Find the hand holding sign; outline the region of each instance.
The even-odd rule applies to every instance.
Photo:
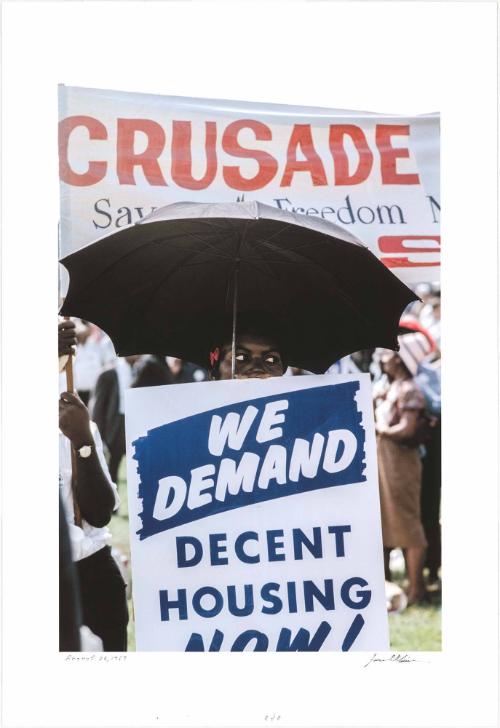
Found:
[[[59,426],[64,435],[68,438],[77,449],[84,445],[93,443],[93,439],[90,427],[90,419],[88,409],[76,393],[64,392],[60,394],[59,405]]]
[[[67,319],[58,323],[58,352],[59,356],[69,355],[74,354],[74,348],[77,343],[75,328],[76,329],[74,321]]]

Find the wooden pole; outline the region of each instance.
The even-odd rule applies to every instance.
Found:
[[[71,457],[72,471],[71,486],[73,501],[75,525],[82,527],[82,518],[77,500],[76,487],[76,474],[77,468],[75,448],[71,445]],[[69,354],[67,362],[65,366],[67,391],[74,394],[73,360],[73,355]],[[69,317],[65,317],[65,320],[70,320]]]

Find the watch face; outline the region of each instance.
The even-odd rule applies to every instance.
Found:
[[[89,457],[91,453],[91,446],[87,445],[82,447],[78,450],[80,457],[85,458]]]

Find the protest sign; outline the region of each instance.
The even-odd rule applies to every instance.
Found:
[[[439,147],[439,114],[430,114],[412,117],[308,107],[164,96],[59,86],[59,151],[61,210],[60,247],[61,257],[104,235],[134,223],[158,207],[178,201],[217,202],[256,200],[283,209],[316,216],[345,227],[360,239],[405,283],[439,281],[440,244]]]
[[[200,383],[127,390],[126,398],[127,466],[136,642],[137,650],[218,651],[314,651],[383,650],[389,647],[374,431],[369,375],[339,376],[324,375]]]

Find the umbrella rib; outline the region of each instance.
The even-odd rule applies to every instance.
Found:
[[[368,324],[371,324],[370,320],[363,315],[360,310],[346,295],[339,287],[337,293],[347,306],[353,311],[364,321]],[[315,268],[319,268],[322,273],[327,275],[335,281],[335,275],[331,272],[322,267],[319,263],[306,258],[301,260],[301,264],[308,264]],[[273,250],[276,250],[276,246],[263,240],[262,244]],[[282,263],[285,261],[281,260],[276,262]],[[295,262],[289,261],[291,265]]]
[[[187,230],[187,235],[193,239],[201,243],[207,247],[214,252],[218,253],[220,254],[217,248],[210,242],[200,235],[199,234],[188,231]]]
[[[300,243],[293,247],[288,245],[285,252],[295,252],[300,251],[304,249],[308,249],[314,246],[322,245],[324,244],[324,240],[319,239],[312,242],[308,242]],[[267,238],[255,239],[256,245],[261,245],[265,244],[277,235],[273,235],[271,238]],[[349,244],[347,241],[343,241],[339,238],[331,236],[332,241],[338,242],[340,241]],[[281,249],[275,247],[276,251]]]
[[[312,231],[317,233],[322,236],[326,235],[326,233],[320,231],[316,231],[312,228],[308,228],[294,223],[287,223],[264,240],[255,240],[256,244],[263,242],[269,241],[278,236],[284,231],[286,232],[290,227],[300,228],[302,227],[307,232]],[[323,239],[319,239],[314,242],[299,243],[296,247],[288,247],[287,249],[291,251],[295,251],[303,248],[307,248],[316,245],[323,245]],[[335,236],[327,236],[332,238],[333,241],[349,243],[349,242]],[[364,245],[359,247],[367,248]]]
[[[259,239],[255,238],[255,244],[263,244],[268,243],[276,237],[287,231],[292,224],[288,223],[280,228],[267,238]],[[287,251],[294,252],[301,249],[324,244],[322,239],[316,240],[318,241],[301,243],[294,247],[287,247]],[[329,236],[335,241],[338,241],[342,239],[333,236]],[[312,228],[303,228],[307,233]],[[325,233],[318,232],[319,235],[325,235]],[[299,224],[293,227],[300,228]],[[275,249],[279,251],[279,248]],[[344,242],[348,241],[341,241]]]
[[[287,223],[287,224],[280,228],[265,240],[271,241],[274,238],[281,234],[283,232],[287,230],[289,226],[289,223]]]
[[[267,240],[261,240],[260,244],[266,247],[279,254],[286,256],[287,253],[293,253],[299,257],[301,264],[308,264],[314,267],[318,268],[323,272],[333,276],[333,274],[327,270],[317,262],[310,259],[305,256],[301,256],[293,249],[288,248],[284,250],[271,243]],[[285,256],[285,261],[281,258],[279,262],[287,262]],[[297,263],[297,261],[288,261],[291,263]]]
[[[204,248],[198,248],[194,250],[194,255],[204,253],[208,249],[217,257],[227,260],[232,260],[231,256],[225,255],[218,250],[219,249],[198,235],[188,231],[184,231],[183,234],[204,245]],[[160,243],[166,240],[169,247],[174,247],[179,250],[183,249],[184,245],[171,240],[165,239],[165,237],[159,237],[151,241],[147,244]]]
[[[283,262],[281,261],[272,261],[271,259],[257,258],[245,258],[241,261],[246,265],[248,265],[258,272],[262,273],[266,272],[261,269],[254,263],[264,263],[270,260],[270,262]],[[187,268],[202,265],[206,265],[207,261],[203,260],[204,261],[193,262],[184,264],[182,268]],[[269,272],[269,275],[277,280],[280,278],[274,273]],[[294,265],[296,265],[296,262],[286,261],[284,262],[289,262]],[[226,260],[230,260],[229,258],[225,259]]]
[[[209,249],[218,257],[226,259],[231,259],[231,256],[226,256],[223,254],[214,246],[204,238],[197,234],[186,230],[183,234],[192,238],[192,239],[202,243],[205,247]],[[212,229],[214,235],[220,237],[220,232],[224,233],[224,226],[216,226],[212,224],[206,219],[197,219],[198,222],[207,226]],[[155,240],[150,242],[159,242],[165,238],[155,238]],[[197,252],[201,253],[206,251],[200,248]],[[173,241],[169,241],[169,245],[173,245]],[[178,244],[178,248],[182,248],[182,244]]]
[[[157,292],[158,288],[181,267],[185,266],[190,257],[194,257],[202,254],[210,250],[213,256],[226,261],[232,261],[232,257],[221,253],[216,247],[206,240],[194,233],[185,230],[184,234],[191,238],[203,246],[192,251],[186,256],[168,273],[166,277],[162,278],[154,289],[153,295]],[[142,247],[151,246],[165,241],[165,236],[158,236],[153,239],[144,243]],[[85,288],[90,284],[94,285],[96,281],[112,267],[115,263],[114,262],[99,272]],[[138,249],[134,248],[120,256],[120,262],[136,253]],[[182,250],[182,244],[175,244],[175,241],[167,239],[169,247],[175,247]],[[191,263],[186,265],[196,265],[207,261],[200,261],[200,263]],[[209,228],[215,227],[208,223]],[[223,226],[219,229],[223,231]]]
[[[196,234],[188,231],[184,233],[191,238],[196,241],[201,243],[206,247],[195,250],[195,254],[200,254],[206,252],[206,249],[208,249],[216,256],[228,260],[232,257],[223,254],[213,245]],[[180,244],[178,248],[182,247]]]
[[[237,246],[236,257],[232,259],[234,260],[233,273],[234,284],[233,299],[236,294],[237,278],[239,268],[240,258],[240,254],[241,248],[246,237],[247,229],[248,231],[249,220],[247,220],[244,227],[243,233],[240,235],[238,235],[238,229],[233,227],[233,232],[236,233]],[[229,276],[226,282],[226,297],[225,295],[226,305],[229,303],[230,287],[231,281]],[[233,324],[234,327],[234,321]]]
[[[195,253],[195,255],[204,254],[208,248],[214,255],[214,257],[222,258],[223,260],[230,261],[234,259],[230,256],[221,254],[219,250],[210,243],[196,234],[188,231],[185,234],[204,245],[204,249],[198,249]],[[164,277],[160,280],[151,295],[151,300],[152,300],[160,287],[173,275],[182,267],[183,268],[190,267],[206,263],[206,261],[193,262],[185,264],[185,262],[191,256],[187,256]],[[214,228],[209,223],[208,226]],[[223,227],[220,228],[223,232]],[[248,226],[247,224],[245,231]]]
[[[233,260],[232,256],[221,254],[218,249],[196,234],[187,231],[187,235],[197,241],[202,243],[205,247],[205,249],[200,249],[195,252],[195,255],[205,253],[207,248],[213,253],[215,257],[221,258],[226,261],[231,261]],[[152,293],[152,299],[158,290],[170,277],[176,273],[179,268],[184,267],[189,267],[206,263],[206,261],[201,261],[197,263],[192,262],[186,264],[185,261],[189,259],[189,255],[182,261],[180,261],[176,267],[169,271],[168,275],[160,280]]]
[[[194,219],[200,224],[202,224],[217,231],[224,231],[227,226],[214,224],[214,220],[217,219],[224,220],[226,223],[230,218],[184,218],[187,219]]]
[[[177,264],[173,269],[169,271],[167,275],[161,278],[157,284],[152,292],[151,299],[152,299],[160,287],[167,281],[181,268],[199,264],[206,263],[206,261],[201,261],[198,263],[190,263],[186,264],[185,261],[192,257],[191,255],[187,255],[184,259]],[[230,257],[221,255],[216,256],[224,260],[229,261],[232,259]],[[206,251],[199,250],[195,252],[195,256]]]
[[[194,239],[199,241],[203,244],[218,256],[227,259],[232,259],[231,256],[227,256],[220,254],[217,248],[200,236],[195,233],[187,231],[186,235],[188,235]],[[200,222],[208,227],[213,231],[215,235],[220,237],[220,232],[228,234],[226,230],[223,225],[219,226],[214,225],[207,219],[199,219],[199,223]],[[238,232],[236,228],[233,227],[229,232]],[[247,222],[247,228],[248,226],[248,221]],[[230,219],[225,219],[228,221]]]
[[[245,263],[250,262],[265,262],[283,264],[283,265],[287,264],[297,266],[299,263],[297,260],[288,260],[281,258],[273,258],[266,256],[267,257],[253,258],[245,258],[244,261]],[[334,275],[324,269],[318,264],[308,260],[301,261],[300,260],[300,265],[309,266],[315,268],[320,267],[323,272],[329,275]]]

